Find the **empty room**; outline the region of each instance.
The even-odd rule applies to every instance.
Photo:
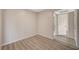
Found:
[[[0,9],[0,49],[3,50],[78,50],[79,48],[79,30],[78,32],[79,28],[79,23],[78,25],[79,17],[79,10],[75,9]]]

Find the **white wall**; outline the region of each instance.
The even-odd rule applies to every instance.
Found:
[[[26,10],[4,10],[4,20],[3,18],[4,22],[3,28],[4,26],[3,30],[4,28],[3,36],[4,34],[3,38],[4,40],[3,41],[3,45],[5,42],[5,44],[10,42],[17,41],[17,40],[26,38],[30,36],[32,36],[36,34],[36,13],[31,12]]]
[[[49,11],[40,12],[38,15],[38,34],[39,34],[46,37],[53,39],[54,27],[54,22],[53,24],[54,21],[53,16],[53,12],[49,10]]]

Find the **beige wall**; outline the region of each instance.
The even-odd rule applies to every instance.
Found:
[[[70,38],[74,39],[74,12],[72,12],[68,14],[68,27],[67,36]]]
[[[53,21],[54,23],[53,18],[53,12],[51,11],[50,10],[38,13],[34,13],[30,11],[24,10],[4,10],[4,16],[3,14],[4,17],[3,22],[4,20],[3,30],[4,28],[3,33],[3,44],[9,43],[10,42],[17,41],[17,40],[26,38],[32,36],[36,34],[39,34],[49,38],[53,39],[54,25]]]
[[[78,14],[77,12],[77,46],[79,49],[79,10],[77,10]]]
[[[2,11],[0,9],[0,45],[1,45],[2,37]],[[1,50],[1,46],[0,47]]]
[[[32,36],[36,34],[36,13],[31,12],[26,10],[4,10],[4,20],[3,18],[4,22],[4,27],[3,25],[4,29],[3,27],[4,31],[3,36],[4,41],[3,39],[3,45],[5,42],[5,44],[10,42],[17,41],[17,40],[26,38]]]
[[[38,34],[39,34],[46,37],[53,39],[54,26],[54,25],[53,12],[49,10],[49,11],[40,12],[38,16]]]

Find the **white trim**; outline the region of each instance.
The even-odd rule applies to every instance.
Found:
[[[17,39],[13,41],[8,42],[1,45],[2,46],[10,44],[16,42],[20,40],[23,40],[34,36],[38,34],[33,34],[35,35],[31,35],[27,37],[23,37],[19,39]]]
[[[53,36],[51,37],[44,35],[40,34],[36,34],[44,37],[45,37],[49,39],[53,39],[54,37]]]
[[[76,10],[74,9],[62,9],[64,10],[59,10],[55,11],[55,14],[61,14],[73,12]]]
[[[49,39],[53,39],[53,37],[46,36],[46,35],[39,34],[35,34],[33,35],[29,35],[31,36],[21,38],[13,41],[2,44],[1,46],[3,46],[16,42],[20,40],[22,40],[32,37],[36,35],[39,35],[45,37]]]

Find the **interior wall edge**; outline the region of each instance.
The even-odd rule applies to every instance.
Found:
[[[2,10],[0,10],[0,48],[1,50],[2,40]]]

